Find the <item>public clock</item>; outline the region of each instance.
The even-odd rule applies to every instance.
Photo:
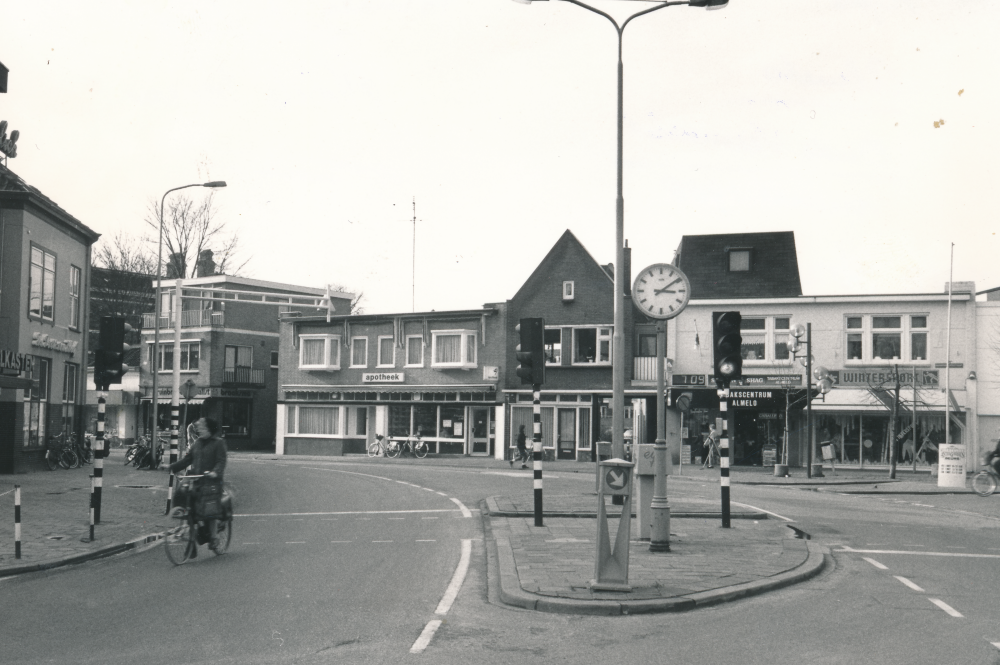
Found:
[[[649,317],[664,320],[675,317],[687,306],[690,296],[690,284],[686,275],[679,269],[671,264],[657,263],[649,266],[640,272],[635,279],[632,290],[632,299],[637,308]]]

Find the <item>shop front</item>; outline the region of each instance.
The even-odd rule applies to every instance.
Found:
[[[300,455],[327,455],[364,454],[369,443],[374,442],[376,433],[393,440],[418,437],[426,443],[431,454],[483,456],[494,454],[498,435],[497,394],[494,386],[479,385],[443,390],[439,387],[412,386],[405,389],[375,390],[285,389],[278,407],[279,416],[277,446],[277,454]]]
[[[546,459],[559,459],[586,462],[593,461],[593,443],[600,430],[594,430],[604,421],[610,429],[610,411],[603,420],[599,411],[595,423],[594,404],[598,397],[588,393],[542,393],[540,406],[542,447]],[[508,392],[510,432],[508,439],[508,459],[516,453],[517,439],[520,428],[524,427],[529,447],[533,434],[533,395],[529,393]]]

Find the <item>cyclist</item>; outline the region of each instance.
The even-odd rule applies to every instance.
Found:
[[[205,479],[213,479],[221,485],[227,460],[227,450],[224,440],[219,436],[220,430],[218,422],[211,418],[202,418],[195,422],[193,428],[198,438],[191,446],[186,455],[175,463],[169,466],[171,473],[191,466],[194,475],[203,474]],[[214,551],[218,545],[217,519],[206,519],[207,528],[211,538],[209,546]]]
[[[996,447],[985,455],[986,464],[992,467],[999,477],[1000,475],[1000,439],[998,439]]]

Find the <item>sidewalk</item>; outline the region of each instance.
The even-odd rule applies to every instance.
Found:
[[[538,611],[610,615],[683,611],[760,593],[808,579],[822,571],[827,548],[794,537],[794,532],[775,520],[760,519],[767,515],[733,510],[730,528],[723,530],[717,502],[671,498],[670,553],[650,553],[648,541],[631,540],[628,579],[632,592],[592,592],[587,583],[595,577],[597,495],[589,493],[544,497],[544,527],[534,527],[533,495],[491,498],[482,503],[490,558],[490,581],[499,580],[499,598],[504,603]],[[620,509],[607,500],[610,538],[614,543]],[[632,520],[633,539],[638,523]]]
[[[166,507],[168,474],[164,471],[143,471],[124,465],[124,449],[111,450],[111,456],[104,461],[101,522],[95,526],[95,541],[90,543],[90,496],[92,465],[85,465],[77,469],[34,472],[0,476],[0,577],[41,570],[149,547],[156,543],[157,535],[170,525],[171,519],[163,515]],[[15,559],[14,526],[14,485],[21,486],[21,559]]]

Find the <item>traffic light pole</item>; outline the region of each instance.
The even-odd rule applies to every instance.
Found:
[[[727,385],[721,392],[720,403],[720,421],[718,429],[720,433],[720,480],[722,524],[722,528],[730,528],[730,449],[728,427],[728,412],[729,390]]]
[[[534,521],[536,527],[543,527],[543,491],[542,466],[541,411],[540,402],[541,384],[535,383],[533,387],[533,474],[534,500]]]
[[[95,524],[100,524],[103,477],[104,452],[105,438],[106,398],[103,386],[96,386],[100,391],[98,399],[97,426],[94,455],[93,492],[92,500],[93,504],[93,519]]]

